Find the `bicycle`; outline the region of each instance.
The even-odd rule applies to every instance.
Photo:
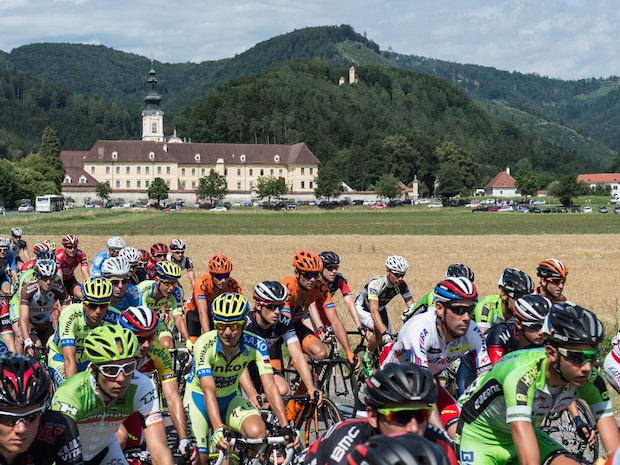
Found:
[[[229,452],[220,450],[214,465],[221,465],[228,454],[231,461],[231,465],[244,464],[251,465],[268,464],[289,465],[292,461],[294,456],[294,452],[293,448],[286,449],[284,461],[278,462],[276,451],[279,446],[280,450],[286,443],[284,436],[276,436],[266,438],[246,439],[239,437],[233,437],[227,440],[229,444],[229,450],[237,449],[235,452]],[[247,450],[252,446],[260,445],[264,446],[263,450],[253,458],[247,457]],[[265,452],[267,448],[271,448],[273,455]]]

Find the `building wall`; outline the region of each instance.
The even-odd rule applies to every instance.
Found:
[[[485,193],[487,196],[504,197],[513,197],[518,195],[517,193],[517,189],[515,188],[503,188],[493,187],[495,188],[487,189]]]

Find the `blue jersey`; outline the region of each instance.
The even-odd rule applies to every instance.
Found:
[[[142,296],[140,291],[136,285],[129,283],[125,292],[121,298],[114,304],[114,308],[122,312],[126,310],[130,306],[134,307],[138,306],[142,304]]]
[[[13,253],[7,251],[7,256],[0,263],[0,281],[10,281],[10,273],[13,271],[17,272],[17,265],[15,257]]]
[[[109,256],[108,250],[105,250],[98,253],[94,257],[92,266],[90,270],[90,277],[93,278],[102,277],[101,271],[101,267],[103,263]]]

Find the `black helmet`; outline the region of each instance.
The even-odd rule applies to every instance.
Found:
[[[428,439],[413,433],[407,433],[393,436],[383,435],[372,436],[369,441],[362,445],[357,445],[347,457],[348,464],[355,465],[449,465],[450,461],[445,451]]]
[[[324,266],[339,265],[340,261],[339,255],[332,251],[324,251],[319,254],[319,256],[322,260]]]
[[[8,353],[0,356],[0,409],[4,407],[25,407],[35,404],[47,403],[51,398],[50,380],[46,370],[35,359],[17,354]]]
[[[373,407],[379,408],[388,403],[405,403],[418,401],[429,403],[435,403],[437,396],[437,387],[433,377],[428,369],[412,363],[389,363],[376,370],[366,381],[366,385],[364,393],[366,404]]]
[[[474,282],[475,275],[472,269],[466,265],[461,263],[454,263],[449,265],[446,271],[446,277],[464,277],[468,278],[472,282]]]
[[[499,279],[498,286],[510,296],[516,299],[525,295],[533,293],[534,289],[534,284],[530,276],[524,272],[516,268],[506,268]]]
[[[543,331],[547,340],[561,344],[590,344],[595,345],[601,343],[604,338],[604,333],[603,326],[594,313],[575,304],[564,302],[554,303],[544,322]]]
[[[540,295],[534,294],[529,294],[519,298],[515,301],[513,313],[515,317],[522,322],[526,323],[534,323],[538,324],[542,323],[547,314],[548,314],[552,304],[550,300]]]

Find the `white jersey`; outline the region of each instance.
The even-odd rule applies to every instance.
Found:
[[[479,373],[490,369],[491,365],[484,336],[477,324],[472,319],[466,334],[447,343],[437,330],[436,320],[437,316],[434,307],[430,307],[427,312],[414,316],[404,324],[398,334],[397,338],[384,362],[412,362],[429,369],[433,375],[437,375],[455,360],[469,352],[475,353],[476,366]]]
[[[618,343],[620,339],[620,331],[612,340],[612,348],[610,352],[605,358],[603,367],[606,379],[615,390],[620,393],[620,348]]]

